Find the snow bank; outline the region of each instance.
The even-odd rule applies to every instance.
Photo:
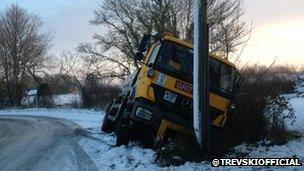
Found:
[[[288,125],[289,129],[294,130],[296,130],[304,133],[304,98],[291,98],[293,99],[289,99],[291,100],[289,101],[292,107],[295,111],[295,113],[296,119],[294,124],[290,125]]]
[[[114,147],[115,141],[115,137],[113,134],[109,134],[97,133],[100,131],[95,129],[96,133],[94,136],[93,135],[94,139],[81,139],[80,144],[91,157],[96,164],[99,170],[139,170],[137,171],[146,170],[182,170],[180,171],[187,170],[200,170],[211,169],[211,164],[203,162],[201,163],[192,163],[188,162],[181,166],[161,167],[156,164],[156,156],[155,151],[149,149],[145,149],[139,146],[135,143],[131,142],[128,147],[123,146],[119,147]]]

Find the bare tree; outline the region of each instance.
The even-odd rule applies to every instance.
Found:
[[[81,52],[85,54],[81,56],[85,65],[87,65],[87,67],[91,69],[91,72],[96,72],[96,74],[103,78],[117,78],[122,79],[127,76],[131,74],[133,68],[138,68],[138,65],[135,66],[135,62],[132,57],[129,58],[124,54],[120,51],[113,48],[107,53],[105,53],[97,47],[91,44],[82,44],[77,48]]]
[[[103,105],[113,99],[120,92],[120,88],[114,84],[111,84],[111,78],[116,78],[120,76],[120,69],[116,68],[116,70],[113,65],[109,64],[100,65],[96,65],[97,62],[93,60],[98,60],[100,59],[90,56],[84,56],[78,53],[65,52],[60,55],[59,59],[56,63],[57,67],[53,73],[55,73],[57,77],[58,81],[62,78],[68,78],[66,77],[72,78],[73,82],[77,87],[77,88],[80,93],[82,99],[82,103],[83,107],[90,107],[94,106]],[[114,71],[109,73],[106,72],[110,69],[111,66]],[[105,69],[106,66],[109,69]],[[117,74],[115,76],[112,74]],[[114,72],[117,70],[117,73]]]
[[[78,53],[74,53],[67,51],[69,52],[63,52],[55,63],[56,67],[54,67],[52,73],[58,76],[56,81],[60,81],[60,79],[63,79],[67,77],[71,77],[76,86],[79,91],[83,94],[85,83],[85,79],[89,74],[93,72],[92,66],[89,63],[85,62],[84,57],[82,56]]]
[[[1,75],[3,75],[7,94],[11,102],[11,105],[19,105],[20,101],[22,97],[22,86],[20,80],[23,74],[28,73],[34,75],[36,71],[42,67],[44,62],[46,58],[47,53],[50,47],[51,35],[50,33],[45,33],[41,32],[41,28],[43,23],[39,17],[35,15],[30,14],[25,10],[17,5],[12,5],[0,14],[0,67]]]
[[[138,68],[137,60],[132,59],[136,52],[136,48],[139,44],[140,39],[143,34],[157,32],[162,33],[167,32],[171,32],[174,36],[185,40],[191,42],[193,38],[193,25],[192,0],[187,1],[183,0],[105,0],[99,5],[99,9],[94,11],[95,17],[91,22],[91,24],[103,27],[103,33],[93,35],[95,43],[80,44],[79,51],[93,58],[97,65],[110,64],[124,70],[118,74],[120,78],[129,74],[134,69]],[[247,41],[246,37],[249,35],[250,31],[246,26],[240,19],[243,13],[242,8],[242,0],[208,0],[208,17],[210,29],[210,51],[227,57],[241,45]],[[117,76],[117,73],[107,75]]]

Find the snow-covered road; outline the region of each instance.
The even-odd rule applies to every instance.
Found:
[[[78,143],[81,137],[81,128],[76,124],[65,119],[60,119],[38,116],[33,117],[27,116],[0,116],[0,170],[97,170],[96,165]]]

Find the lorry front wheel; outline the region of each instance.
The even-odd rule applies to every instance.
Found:
[[[116,146],[126,145],[127,146],[129,142],[130,138],[130,133],[128,127],[124,126],[120,124],[117,129],[116,132],[116,137],[117,135],[116,142]]]
[[[115,103],[113,101],[108,107],[106,111],[106,113],[103,120],[101,127],[101,131],[108,133],[113,132],[115,129],[115,123],[109,120],[108,117],[108,116],[112,109],[112,105]]]
[[[110,133],[114,131],[115,129],[115,124],[111,121],[109,120],[107,114],[106,114],[103,121],[101,128],[101,132],[102,131],[106,133]]]

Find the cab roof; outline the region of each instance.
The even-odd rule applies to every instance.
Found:
[[[174,42],[178,44],[180,44],[189,48],[193,49],[193,44],[187,42],[173,37],[171,36],[164,36],[164,39],[167,40]],[[222,57],[219,56],[212,53],[211,52],[210,56],[222,62],[235,68],[236,68],[235,64]]]

